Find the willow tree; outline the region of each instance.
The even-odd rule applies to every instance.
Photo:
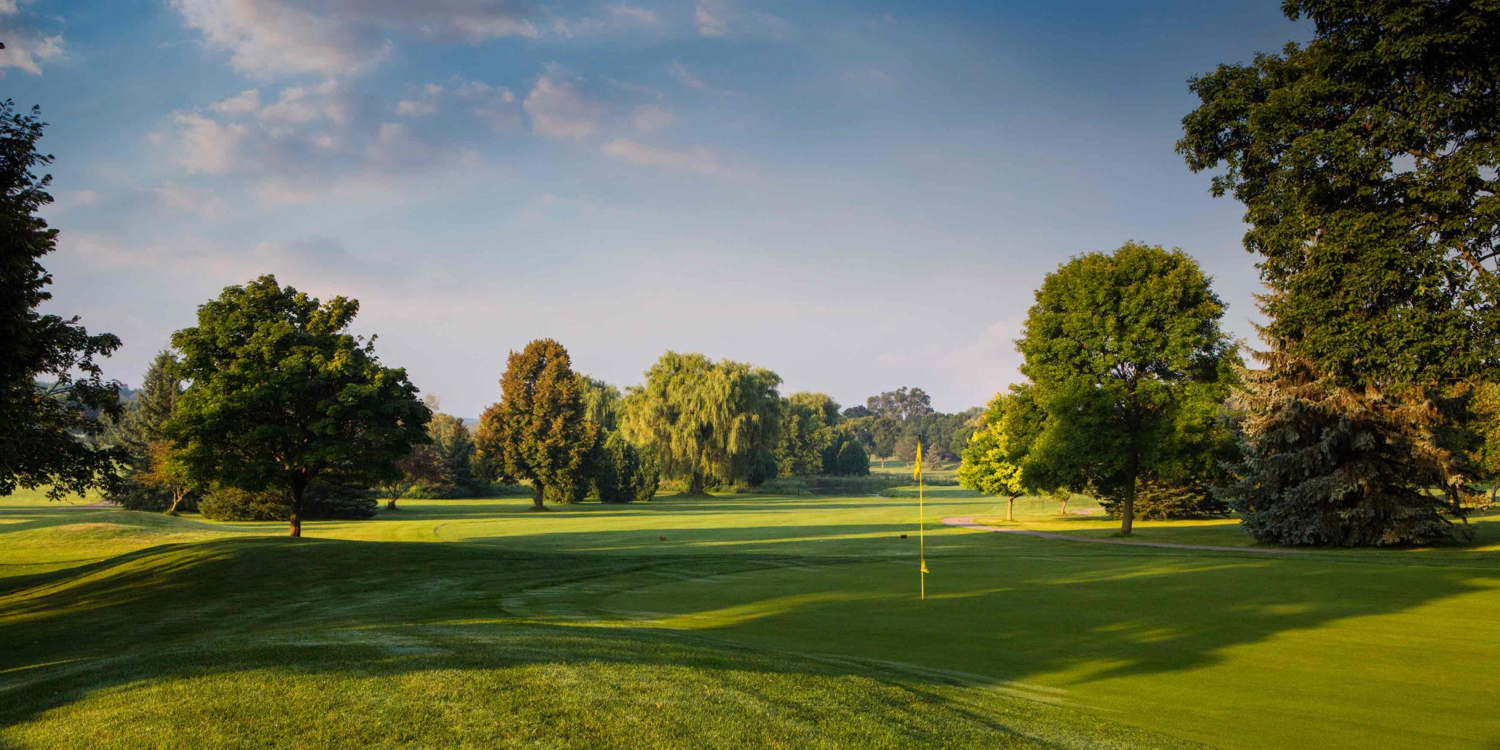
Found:
[[[780,412],[779,377],[773,372],[747,364],[725,360],[715,363],[702,354],[681,354],[668,351],[645,374],[645,384],[630,389],[624,403],[622,428],[629,441],[647,447],[655,454],[663,475],[688,480],[688,495],[702,495],[709,479],[756,483],[775,474],[772,449],[778,436]]]
[[[566,348],[553,339],[541,339],[530,342],[521,352],[511,352],[501,381],[502,399],[484,411],[474,440],[480,457],[499,466],[504,476],[531,482],[535,510],[542,510],[546,498],[570,503],[582,499],[588,487],[585,462],[597,439],[597,426],[587,420],[579,378],[574,374]]]
[[[1114,252],[1080,255],[1047,276],[1030,311],[1018,346],[1025,359],[1020,371],[1030,379],[1033,397],[1048,417],[1032,448],[1032,460],[1047,469],[1056,485],[1079,491],[1090,489],[1120,503],[1121,535],[1131,533],[1139,479],[1175,467],[1192,431],[1182,417],[1199,413],[1184,406],[1207,395],[1221,402],[1239,357],[1219,324],[1225,308],[1195,260],[1182,251],[1128,242]]]
[[[373,342],[347,332],[359,309],[358,301],[337,296],[324,303],[266,275],[244,286],[228,286],[219,297],[198,307],[197,326],[175,332],[171,343],[181,354],[180,372],[189,382],[163,432],[180,449],[176,456],[196,485],[219,484],[246,491],[279,490],[290,499],[290,535],[300,537],[305,495],[314,482],[377,484],[399,477],[398,461],[429,439],[426,432],[430,414],[402,369],[384,367],[375,355]]]

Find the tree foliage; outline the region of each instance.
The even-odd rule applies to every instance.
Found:
[[[180,458],[196,481],[253,492],[274,489],[286,494],[292,536],[300,536],[304,494],[315,480],[330,484],[377,483],[390,481],[400,473],[396,463],[416,445],[426,443],[429,412],[402,369],[383,367],[375,355],[373,339],[366,341],[346,331],[358,311],[358,301],[337,297],[323,303],[266,275],[244,286],[231,286],[198,309],[198,326],[177,331],[171,341],[181,355],[181,372],[190,381],[164,431],[181,449]]]
[[[893,419],[899,422],[904,422],[933,413],[930,396],[921,389],[914,387],[902,387],[892,391],[887,391],[867,399],[866,409],[875,416]]]
[[[1275,350],[1259,355],[1268,368],[1246,374],[1247,388],[1236,396],[1247,436],[1236,479],[1223,492],[1255,539],[1276,544],[1346,546],[1425,544],[1451,538],[1455,527],[1443,517],[1444,498],[1428,493],[1424,485],[1441,484],[1440,468],[1443,463],[1429,439],[1433,405],[1427,398],[1400,398],[1372,389],[1353,389],[1336,385],[1334,377],[1320,376],[1308,361]]]
[[[1089,490],[1121,503],[1122,533],[1131,532],[1135,494],[1141,477],[1169,473],[1192,441],[1191,417],[1202,412],[1186,406],[1196,402],[1221,403],[1228,392],[1237,355],[1219,326],[1224,307],[1195,261],[1180,251],[1128,242],[1116,251],[1078,256],[1047,276],[1037,295],[1018,346],[1024,357],[1022,371],[1032,382],[1032,396],[1048,417],[1032,448],[1033,461],[1046,466],[1054,484],[1077,491]]]
[[[447,487],[466,492],[474,490],[477,484],[472,467],[475,451],[474,443],[469,429],[459,417],[443,413],[435,413],[430,421],[428,430],[432,449],[438,464],[440,476],[439,482]]]
[[[637,448],[616,431],[611,431],[599,444],[599,455],[595,460],[594,486],[601,503],[624,503],[649,501],[655,494],[659,485],[659,473],[653,459],[648,453]]]
[[[35,149],[44,129],[36,107],[28,114],[15,113],[13,101],[0,102],[0,426],[0,497],[22,487],[49,486],[48,495],[54,498],[112,485],[123,450],[95,445],[104,429],[101,417],[117,417],[120,413],[119,383],[104,380],[97,358],[107,357],[121,345],[118,338],[109,334],[91,335],[73,318],[39,314],[38,307],[52,296],[46,289],[52,279],[39,260],[55,250],[57,233],[36,212],[53,201],[46,191],[52,176],[36,174],[53,160]]]
[[[775,475],[775,462],[772,452],[779,435],[781,408],[778,390],[780,378],[771,371],[726,359],[715,363],[703,355],[667,352],[646,372],[644,385],[630,388],[624,401],[622,428],[627,439],[652,451],[664,475],[688,480],[688,494],[702,494],[709,480],[756,484]]]
[[[184,498],[178,497],[162,482],[144,481],[143,474],[154,470],[155,464],[152,454],[152,446],[165,440],[164,427],[174,412],[183,388],[181,378],[177,371],[177,359],[171,352],[165,350],[158,353],[146,371],[141,386],[126,403],[121,418],[109,420],[103,439],[106,443],[123,450],[123,478],[106,496],[130,510],[160,510],[179,507]]]
[[[545,498],[560,502],[576,502],[585,496],[589,486],[585,462],[597,439],[597,426],[586,418],[581,382],[571,368],[571,360],[564,346],[552,339],[533,340],[520,352],[511,352],[501,381],[502,399],[484,411],[475,440],[479,455],[494,457],[506,477],[531,481],[535,508],[542,509]]]
[[[383,485],[387,500],[387,509],[397,510],[397,502],[419,485],[441,483],[443,478],[443,466],[437,453],[431,445],[418,444],[413,446],[409,453],[396,462],[400,474],[386,481]]]

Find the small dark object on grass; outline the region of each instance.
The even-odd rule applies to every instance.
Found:
[[[900,539],[908,539],[907,534],[901,534],[900,537]]]
[[[662,536],[658,538],[661,541],[666,541],[668,537]]]

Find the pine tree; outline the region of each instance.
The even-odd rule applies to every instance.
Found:
[[[1434,446],[1431,429],[1439,419],[1431,401],[1418,393],[1386,393],[1372,387],[1360,390],[1335,385],[1326,377],[1319,377],[1309,362],[1275,348],[1256,357],[1268,368],[1245,373],[1246,388],[1233,399],[1242,413],[1244,434],[1243,457],[1237,468],[1238,479],[1222,491],[1255,539],[1275,544],[1345,546],[1428,544],[1453,538],[1457,528],[1444,517],[1444,499],[1424,492],[1424,486],[1439,483],[1445,454]]]
[[[173,484],[148,477],[168,476],[162,473],[161,458],[165,449],[158,446],[164,439],[163,427],[174,413],[178,399],[182,393],[182,382],[176,370],[177,360],[171,352],[163,350],[154,358],[143,379],[142,387],[126,405],[124,414],[119,420],[110,422],[104,438],[106,442],[123,450],[125,474],[123,481],[107,495],[127,509],[138,510],[176,509],[183,499],[181,495],[168,489]]]

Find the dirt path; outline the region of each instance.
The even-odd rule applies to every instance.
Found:
[[[1287,555],[1303,554],[1301,550],[1259,547],[1245,547],[1181,544],[1079,536],[1049,532],[985,525],[974,522],[974,517],[952,517],[941,519],[945,525],[978,530],[1024,535],[1055,540],[1101,544],[1172,549]]]

